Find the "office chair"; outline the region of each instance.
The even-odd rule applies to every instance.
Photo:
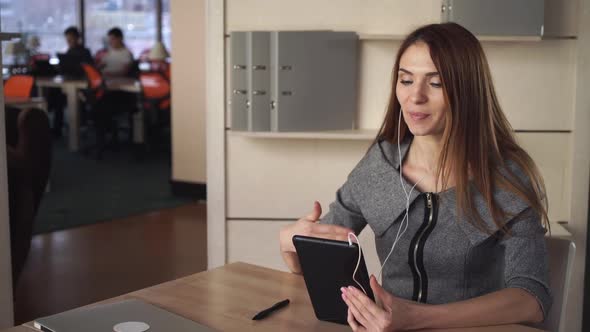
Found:
[[[171,64],[168,64],[165,70],[164,71],[164,75],[170,83],[171,79]]]
[[[34,81],[34,77],[30,75],[13,75],[8,78],[4,85],[4,97],[18,97],[27,98],[31,96],[33,89]]]
[[[113,107],[112,102],[109,100],[104,79],[102,75],[97,68],[89,64],[82,63],[81,66],[85,74],[88,84],[87,88],[81,91],[81,98],[85,105],[85,109],[89,118],[92,122],[92,126],[96,137],[95,145],[88,146],[83,149],[83,153],[95,148],[97,151],[97,159],[101,159],[103,153],[107,147],[106,140],[106,136],[109,132],[113,135],[113,140],[117,141],[117,133],[118,129],[114,117],[115,113]]]
[[[159,142],[162,138],[162,132],[165,127],[170,125],[171,98],[170,93],[170,82],[161,72],[144,72],[139,74],[139,79],[141,87],[141,92],[140,96],[144,114],[144,122],[146,130],[146,143],[149,148],[154,142]]]
[[[565,322],[566,313],[567,295],[571,278],[573,267],[575,252],[575,245],[570,239],[549,237],[546,241],[549,259],[550,281],[550,289],[553,296],[553,304],[544,321],[538,327],[544,330],[551,331],[565,331],[563,327]]]
[[[41,109],[31,109],[23,110],[7,107],[5,111],[6,127],[8,191],[9,191],[9,215],[13,281],[15,285],[25,264],[30,248],[34,221],[48,182],[51,166],[52,154],[51,131],[47,114]]]

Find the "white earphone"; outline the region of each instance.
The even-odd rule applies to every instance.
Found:
[[[409,212],[410,198],[413,191],[416,187],[426,176],[424,176],[412,186],[409,192],[407,192],[404,183],[402,169],[401,147],[400,134],[400,127],[402,115],[402,110],[400,109],[398,121],[398,158],[400,170],[399,172],[400,178],[400,183],[406,197],[406,207],[404,216],[401,222],[397,232],[396,237],[390,250],[388,254],[382,264],[379,273],[378,279],[380,279],[382,274],[383,269],[387,261],[391,255],[397,243],[401,237],[406,231],[408,227],[409,217]],[[366,295],[366,292],[360,284],[356,279],[356,273],[360,264],[360,260],[362,253],[361,245],[358,239],[354,233],[349,233],[348,238],[349,244],[352,245],[351,238],[350,240],[351,234],[356,239],[359,248],[359,252],[357,265],[353,273],[353,279],[361,288]]]
[[[362,251],[361,247],[360,242],[357,237],[354,233],[348,233],[348,241],[350,246],[352,246],[352,242],[351,237],[352,235],[356,240],[359,250],[358,258],[356,266],[352,277],[356,284],[360,287],[363,292],[363,293],[367,294],[366,290],[363,287],[356,279],[356,273],[360,264],[360,262],[362,255]]]

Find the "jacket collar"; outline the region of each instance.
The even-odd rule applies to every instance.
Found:
[[[475,187],[471,182],[470,188],[475,209],[485,224],[487,232],[478,228],[466,217],[457,212],[456,192],[454,189],[444,193],[443,198],[440,202],[440,207],[446,210],[454,219],[473,245],[477,245],[483,242],[500,230],[494,221],[485,201],[484,197]],[[493,193],[493,199],[503,210],[506,216],[505,219],[500,221],[500,225],[506,225],[528,208],[528,204],[522,200],[519,196],[511,192],[497,189]]]
[[[385,182],[389,184],[388,193],[385,204],[391,208],[385,210],[388,215],[383,215],[376,218],[377,222],[372,225],[373,230],[376,235],[380,236],[405,212],[406,204],[406,195],[401,186],[400,177],[400,165],[407,153],[413,138],[406,138],[400,145],[401,159],[398,155],[397,145],[386,141],[379,141],[377,144],[382,160],[389,165],[381,176],[388,178]],[[454,219],[473,245],[476,245],[484,241],[499,230],[491,215],[483,196],[476,188],[474,184],[470,181],[470,189],[476,211],[481,217],[489,232],[481,230],[472,224],[468,218],[457,213],[457,207],[456,191],[454,187],[436,194],[439,196],[439,215],[446,212]],[[517,194],[504,190],[496,189],[493,194],[494,201],[506,212],[506,218],[499,223],[506,224],[529,207]],[[526,175],[512,163],[508,162],[506,167],[510,169],[519,179]],[[410,195],[409,205],[412,205],[415,200],[422,192],[416,187]],[[408,194],[413,185],[402,179],[405,188]]]
[[[392,166],[395,170],[399,172],[401,162],[404,160],[413,139],[410,137],[408,137],[402,141],[400,145],[400,151],[398,151],[397,144],[393,144],[385,140],[382,140],[377,143],[382,155],[386,162]],[[401,155],[401,159],[399,158],[398,153],[402,154]]]
[[[376,215],[372,216],[375,221],[371,226],[376,235],[380,236],[396,222],[405,211],[406,208],[406,191],[410,195],[409,204],[411,205],[422,192],[416,188],[410,193],[413,184],[408,183],[405,179],[400,179],[400,162],[403,161],[411,143],[411,138],[403,141],[400,146],[401,160],[398,156],[398,152],[397,145],[386,141],[380,141],[376,143],[376,148],[380,151],[379,155],[380,161],[386,163],[385,167],[379,169],[383,170],[380,174],[376,174],[385,185],[385,196],[378,198],[384,201],[381,204],[387,208],[378,210]],[[405,193],[402,187],[402,181],[405,189]]]

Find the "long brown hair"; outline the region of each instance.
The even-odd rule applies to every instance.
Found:
[[[428,45],[432,60],[440,75],[443,89],[450,111],[445,113],[445,127],[443,135],[443,143],[437,167],[437,188],[447,189],[448,181],[451,176],[455,180],[457,207],[458,214],[464,216],[480,230],[490,231],[475,208],[470,185],[470,174],[476,189],[482,194],[493,219],[498,228],[507,231],[506,225],[502,223],[508,214],[500,208],[493,198],[493,192],[497,188],[513,192],[526,202],[541,218],[542,224],[549,228],[547,213],[547,202],[543,180],[536,166],[530,157],[516,142],[513,131],[500,106],[495,91],[489,66],[483,50],[477,38],[466,29],[455,23],[425,25],[409,34],[399,48],[393,70],[393,77],[391,93],[386,115],[375,141],[384,140],[398,144],[398,118],[401,107],[396,94],[396,89],[400,60],[405,51],[419,41]],[[517,177],[505,164],[509,159],[527,175],[525,179]],[[403,119],[399,125],[401,141],[413,136]]]

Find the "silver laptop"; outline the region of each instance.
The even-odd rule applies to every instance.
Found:
[[[114,303],[76,309],[62,313],[37,319],[34,323],[34,327],[42,331],[55,332],[109,332],[113,331],[148,332],[198,332],[213,331],[212,329],[157,307],[139,300],[132,299]]]

